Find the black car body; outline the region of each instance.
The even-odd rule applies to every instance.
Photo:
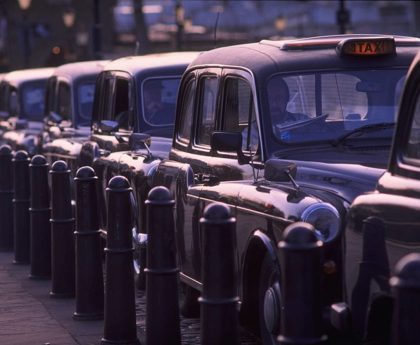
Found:
[[[101,60],[99,61],[90,61],[71,63],[57,67],[47,83],[46,104],[44,123],[44,128],[40,139],[42,147],[42,154],[45,155],[50,164],[57,160],[65,160],[74,175],[79,166],[78,159],[83,142],[89,139],[96,79],[98,75],[109,60]]]
[[[17,70],[6,74],[2,82],[2,97],[3,101],[2,110],[8,116],[9,128],[3,135],[4,142],[10,145],[14,151],[21,149],[25,150],[31,155],[35,154],[39,149],[37,138],[43,127],[43,120],[45,108],[45,93],[47,80],[53,72],[55,68],[37,68],[35,69]]]
[[[144,231],[144,201],[150,188],[150,178],[148,177],[162,159],[167,157],[170,149],[173,131],[177,94],[181,77],[188,65],[199,53],[193,52],[183,52],[179,53],[167,53],[119,58],[107,64],[99,76],[96,85],[91,134],[89,140],[83,143],[78,159],[79,166],[88,165],[93,166],[101,182],[103,193],[110,178],[116,175],[124,175],[129,179],[133,189],[133,209],[136,214],[141,213],[141,219],[137,218],[133,221],[133,238],[136,243],[140,241],[140,233]],[[148,107],[146,94],[154,100],[161,102],[159,113]],[[102,228],[106,231],[106,212],[101,212]],[[100,198],[101,210],[105,210],[105,195],[101,194]],[[137,272],[141,269],[135,259]]]
[[[158,165],[153,177],[153,185],[166,185],[174,194],[176,205],[176,234],[182,282],[193,289],[201,290],[201,239],[199,221],[206,206],[213,202],[226,202],[237,221],[237,250],[242,322],[260,335],[264,344],[275,344],[280,322],[281,295],[280,266],[276,249],[286,227],[297,221],[307,221],[315,226],[319,240],[324,242],[323,264],[330,268],[323,273],[322,302],[326,310],[331,303],[342,300],[342,263],[344,222],[349,206],[355,197],[373,188],[386,167],[392,138],[396,107],[408,68],[419,47],[420,41],[416,38],[357,35],[342,35],[283,41],[269,41],[221,48],[203,53],[190,65],[183,77],[178,97],[175,130],[169,158]],[[269,97],[271,85],[280,78],[287,84],[289,99],[285,113],[296,114],[294,120],[277,123],[279,117],[270,105],[278,99]],[[129,170],[131,166],[120,164],[121,170]]]
[[[359,338],[371,340],[380,339],[384,345],[390,342],[390,336],[393,300],[389,282],[397,262],[406,255],[413,252],[420,253],[420,181],[419,127],[420,115],[420,56],[418,54],[410,69],[399,110],[396,130],[388,169],[380,178],[375,190],[357,197],[350,208],[345,236],[346,250],[345,260],[346,266],[346,300],[351,313],[353,331]],[[362,224],[370,217],[374,217],[376,224],[367,228]]]

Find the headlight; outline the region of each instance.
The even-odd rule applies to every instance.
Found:
[[[305,209],[301,217],[303,222],[307,222],[313,225],[315,229],[316,235],[318,239],[324,242],[329,242],[333,240],[338,236],[340,229],[341,223],[339,213],[335,207],[330,204],[326,203],[321,203],[317,204],[314,204]]]

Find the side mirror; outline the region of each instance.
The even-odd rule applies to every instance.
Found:
[[[61,115],[53,111],[50,111],[49,116],[49,120],[57,124],[61,123],[63,119]]]
[[[6,111],[1,110],[0,113],[0,120],[5,120],[9,117],[9,113]]]
[[[250,159],[245,156],[242,151],[242,134],[238,132],[213,132],[211,138],[211,149],[214,151],[232,152],[236,152],[238,156],[238,161],[240,165],[249,163]]]
[[[118,122],[111,120],[101,120],[99,124],[98,129],[103,133],[105,133],[109,134],[118,130]]]
[[[26,129],[28,124],[26,119],[17,119],[14,125],[14,129],[17,130]]]
[[[129,145],[131,150],[134,151],[141,149],[145,149],[148,150],[150,146],[151,142],[151,138],[150,135],[142,133],[132,133],[129,138]]]
[[[277,159],[270,159],[265,162],[264,177],[266,180],[276,182],[290,182],[292,177],[293,179],[296,177],[297,169],[297,165],[294,163]]]

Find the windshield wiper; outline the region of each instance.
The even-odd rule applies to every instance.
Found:
[[[384,122],[382,123],[378,123],[370,124],[356,128],[353,130],[335,139],[331,142],[333,146],[337,146],[343,143],[349,138],[357,134],[361,134],[379,131],[387,129],[394,128],[395,127],[395,123],[388,122]]]

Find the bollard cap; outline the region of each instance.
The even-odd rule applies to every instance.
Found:
[[[394,277],[391,278],[390,283],[391,287],[413,288],[420,289],[420,254],[413,253],[407,255],[400,259],[396,265]]]
[[[76,173],[76,179],[85,180],[89,180],[95,177],[97,177],[93,168],[89,166],[83,166],[78,169]]]
[[[200,223],[204,223],[208,222],[214,224],[230,222],[234,222],[235,218],[231,216],[230,211],[230,209],[226,204],[218,202],[214,202],[206,206],[203,213],[203,217],[200,219]]]
[[[162,205],[172,205],[174,204],[174,200],[173,200],[170,192],[167,187],[162,186],[159,186],[152,188],[148,194],[148,198],[146,201],[147,204]]]
[[[47,165],[47,162],[45,157],[41,155],[36,155],[32,158],[31,163],[31,165],[34,166],[43,166]]]
[[[23,150],[19,150],[19,152],[18,150],[14,156],[14,160],[17,161],[27,161],[28,159],[28,154],[27,152]]]
[[[299,249],[299,250],[306,249],[311,249],[315,247],[322,246],[322,242],[318,240],[315,233],[315,229],[312,224],[305,222],[297,222],[288,226],[285,230],[283,236],[284,240],[279,243],[278,247],[284,248]]]
[[[3,156],[7,156],[12,154],[12,151],[10,146],[8,145],[2,145],[0,148],[0,155]]]
[[[123,176],[113,176],[115,177],[111,178],[108,184],[108,188],[105,190],[110,191],[114,191],[114,192],[131,190],[130,184],[127,178]]]
[[[59,161],[55,161],[52,165],[52,167],[51,171],[54,172],[62,173],[64,172],[68,172],[69,170],[66,162],[62,160],[57,160]]]

